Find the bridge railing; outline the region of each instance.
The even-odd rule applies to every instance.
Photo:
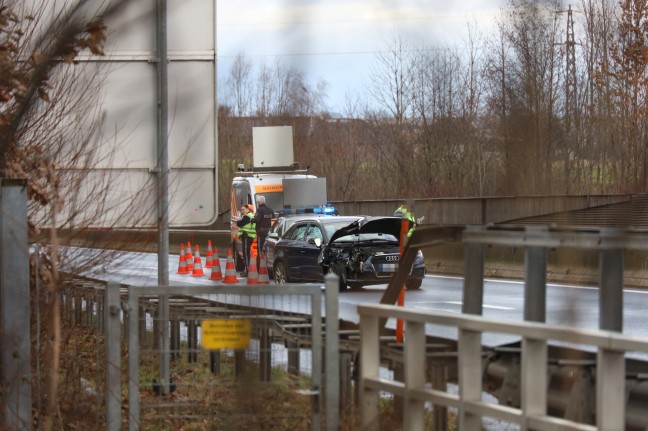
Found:
[[[207,354],[212,372],[220,369],[221,348],[236,355],[235,373],[244,371],[244,351],[257,350],[261,382],[271,385],[273,340],[279,339],[289,347],[288,373],[300,374],[299,358],[302,347],[310,350],[310,388],[299,393],[312,397],[310,423],[312,431],[319,431],[324,421],[328,430],[338,429],[340,420],[339,400],[340,386],[338,283],[336,275],[326,275],[324,288],[316,284],[256,285],[232,284],[157,286],[122,286],[115,283],[107,283],[103,310],[105,326],[106,368],[106,429],[110,431],[124,429],[122,413],[127,407],[123,405],[121,343],[126,338],[128,347],[127,369],[128,379],[128,430],[136,430],[171,424],[168,420],[172,412],[175,417],[190,418],[203,426],[222,427],[222,421],[228,414],[235,418],[238,413],[215,403],[216,391],[209,397],[209,388],[217,388],[224,380],[185,381],[181,392],[183,401],[172,402],[166,397],[142,396],[150,388],[162,395],[172,392],[171,362],[182,365],[180,353],[187,353],[187,363],[205,363]],[[212,329],[212,344],[198,342],[208,338],[204,324],[222,325],[223,318],[228,322],[223,329]],[[304,329],[303,334],[309,341],[302,344],[296,333],[286,334],[291,323]],[[151,346],[145,329],[149,320],[154,329],[158,346]],[[268,412],[275,421],[282,421],[283,410]],[[194,402],[188,394],[202,392],[204,399]],[[232,346],[231,340],[241,339],[248,347]],[[147,381],[156,366],[159,380]],[[238,330],[227,329],[232,322],[242,322]],[[304,424],[308,424],[308,412],[304,411]],[[255,386],[248,396],[262,386]],[[181,343],[181,331],[185,334]],[[327,377],[324,385],[323,374]]]
[[[648,337],[629,336],[610,331],[579,329],[534,322],[511,322],[489,319],[475,315],[461,315],[384,305],[359,305],[361,350],[360,375],[360,406],[363,429],[375,429],[378,423],[380,394],[385,391],[403,399],[403,430],[423,430],[426,404],[456,408],[458,428],[465,431],[482,430],[482,417],[489,417],[520,425],[521,429],[548,430],[625,430],[626,377],[625,366],[625,352],[648,353]],[[547,415],[547,399],[548,377],[547,369],[549,340],[593,347],[597,351],[596,366],[596,425],[581,423]],[[482,401],[482,379],[483,371],[481,338],[484,331],[517,335],[521,337],[521,406],[517,408]],[[425,368],[420,362],[426,353],[426,324],[457,327],[458,331],[458,363],[459,389],[457,394],[431,388],[426,381]],[[391,318],[403,320],[405,327],[405,336],[403,344],[404,366],[402,381],[388,379],[380,375],[380,338],[382,322]]]
[[[569,212],[571,225],[575,223],[573,211],[625,203],[631,207],[635,207],[635,200],[639,209],[645,207],[644,195],[618,194],[616,195],[558,195],[536,196],[513,196],[413,199],[415,217],[425,217],[424,224],[478,224],[501,223],[530,217]],[[361,214],[368,215],[392,215],[403,200],[392,199],[390,200],[374,200],[334,201],[330,203],[343,215]],[[620,217],[627,217],[627,222],[635,226],[643,219],[632,217],[633,211],[619,212],[612,209],[613,222],[618,223]]]

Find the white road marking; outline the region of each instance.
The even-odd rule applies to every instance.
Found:
[[[600,288],[597,286],[582,286],[569,284],[551,283],[547,283],[547,287],[553,286],[554,287],[562,287],[578,289],[589,290],[597,290]],[[517,280],[495,279],[484,279],[485,282],[492,282],[496,283],[509,284],[518,284],[523,285],[525,281]],[[427,274],[426,277],[459,280],[463,279],[463,277],[457,276],[437,275],[433,274]],[[623,290],[624,292],[641,294],[648,294],[648,290],[638,290],[631,288],[624,288]]]
[[[482,307],[485,308],[503,310],[515,310],[515,308],[499,306],[489,305],[484,304]],[[464,304],[460,301],[445,301],[444,303],[456,305],[461,305]]]

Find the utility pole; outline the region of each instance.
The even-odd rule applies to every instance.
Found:
[[[577,89],[577,81],[575,51],[576,46],[574,29],[573,12],[571,5],[567,8],[569,9],[557,11],[557,13],[567,12],[567,22],[565,46],[565,101],[564,118],[565,134],[566,138],[564,152],[565,191],[567,194],[571,193],[572,183],[572,170],[571,153],[578,148],[579,144],[578,132],[580,123],[579,119]]]

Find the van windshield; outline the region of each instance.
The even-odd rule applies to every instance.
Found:
[[[266,205],[270,207],[276,214],[283,209],[283,192],[267,192],[260,194],[265,197],[265,201]],[[256,201],[256,196],[255,199]]]

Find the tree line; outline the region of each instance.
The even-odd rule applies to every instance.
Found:
[[[326,109],[326,82],[308,85],[303,72],[278,61],[273,65],[255,65],[241,53],[225,78],[218,110],[220,171],[219,178],[220,208],[228,208],[228,188],[237,163],[252,164],[251,127],[267,125],[293,125],[295,160],[315,174],[327,178],[330,200],[568,194],[634,193],[646,191],[648,183],[648,148],[646,99],[648,48],[648,7],[643,0],[582,0],[572,7],[560,1],[511,0],[504,6],[494,34],[482,35],[469,25],[469,38],[458,46],[427,47],[396,32],[376,56],[367,95],[349,95],[343,115],[334,115]]]

